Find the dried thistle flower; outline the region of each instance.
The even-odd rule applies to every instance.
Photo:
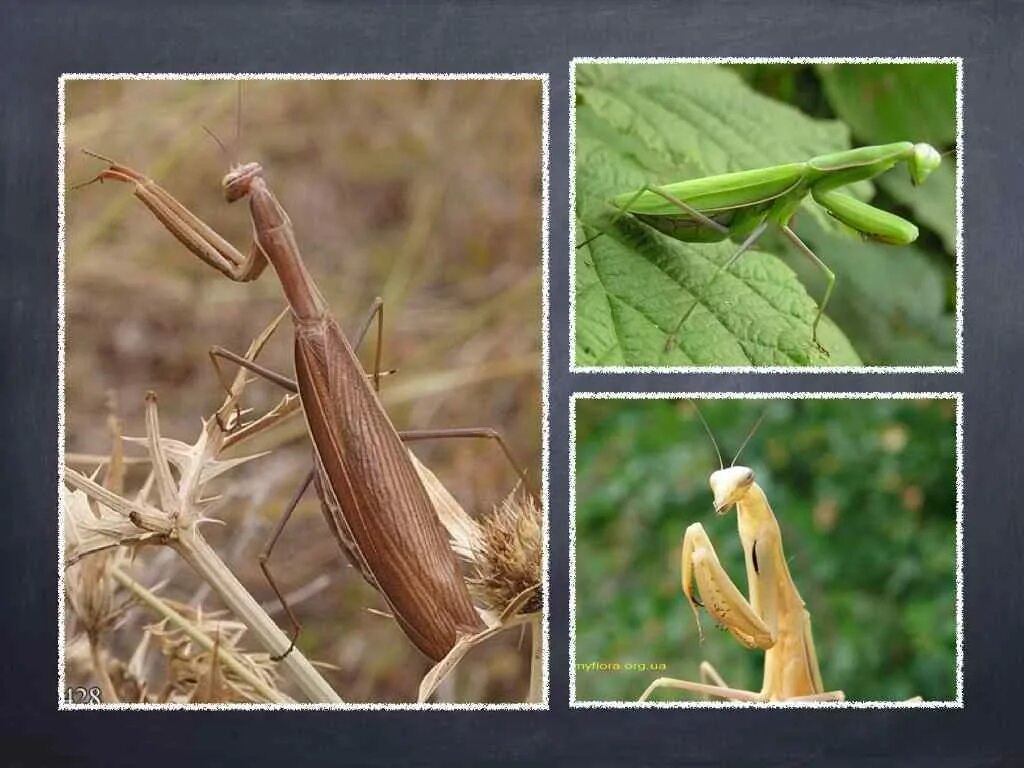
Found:
[[[274,665],[268,654],[243,652],[239,647],[246,630],[245,625],[240,622],[217,618],[220,614],[211,614],[167,599],[165,604],[190,623],[191,627],[188,632],[180,625],[172,624],[166,619],[146,627],[147,633],[159,643],[160,650],[167,660],[167,681],[160,700],[172,702],[260,702],[269,700],[252,682],[254,678],[267,688],[277,691]],[[215,639],[209,648],[196,643],[193,638],[196,632]],[[235,666],[223,663],[227,656],[232,656],[248,675],[239,674]]]
[[[485,621],[491,627],[497,625],[508,608],[528,590],[533,590],[527,600],[510,614],[539,612],[542,604],[541,591],[542,513],[536,498],[518,486],[481,523],[469,516],[432,472],[412,456],[414,464],[433,502],[440,520],[448,532],[452,548],[472,569],[473,575],[467,580]]]
[[[519,613],[531,613],[541,611],[543,594],[536,588],[541,582],[542,527],[540,507],[532,495],[523,491],[514,491],[482,521],[472,561],[476,573],[468,580],[471,592],[484,608],[499,614],[527,590],[534,590],[519,608]]]
[[[542,512],[536,499],[524,490],[516,487],[482,524],[469,517],[434,474],[413,456],[413,462],[434,504],[438,517],[448,532],[452,548],[475,572],[467,581],[488,628],[474,635],[460,637],[447,656],[432,667],[420,682],[418,702],[426,702],[443,680],[470,650],[506,629],[527,624],[533,626],[529,702],[540,701],[543,672],[540,621],[542,602]]]
[[[119,602],[116,598],[116,583],[108,576],[111,566],[125,563],[129,557],[124,549],[105,549],[94,556],[76,562],[68,568],[64,583],[68,602],[90,644],[96,644],[103,632],[113,629],[122,620],[129,604],[128,600]],[[64,506],[67,552],[73,553],[88,545],[91,533],[101,523],[90,507],[85,492],[75,491],[69,495]]]

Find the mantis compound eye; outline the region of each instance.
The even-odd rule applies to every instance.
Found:
[[[251,162],[232,168],[225,176],[222,181],[224,196],[227,202],[233,202],[243,197],[249,193],[253,178],[263,175],[263,168],[259,163]]]
[[[913,156],[909,165],[912,181],[915,186],[921,184],[927,176],[941,165],[941,155],[934,147],[925,143],[914,144]]]

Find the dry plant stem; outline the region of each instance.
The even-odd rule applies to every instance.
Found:
[[[531,664],[530,687],[527,702],[532,703],[541,703],[543,694],[542,615],[535,614],[531,626]]]
[[[195,625],[175,611],[157,596],[137,582],[128,574],[116,566],[111,568],[111,576],[151,609],[181,629],[195,642],[207,651],[212,651],[216,643],[215,639],[196,629]],[[235,656],[221,647],[218,653],[218,662],[228,667],[269,701],[284,704],[295,703],[292,699],[268,685],[239,662]]]
[[[256,635],[263,647],[270,649],[287,647],[289,640],[286,636],[224,564],[199,533],[194,530],[183,533],[182,537],[171,545],[182,557],[220,596],[232,613]],[[294,651],[279,662],[280,669],[287,674],[312,702],[325,702],[338,703],[342,701],[338,695],[299,651]]]
[[[77,465],[94,466],[98,467],[108,465],[111,461],[111,457],[107,455],[82,453],[65,453],[65,462],[70,465]],[[123,465],[135,465],[148,464],[150,459],[143,457],[126,457],[119,459]]]
[[[104,661],[102,648],[99,642],[99,638],[90,633],[88,639],[90,650],[90,656],[94,674],[98,680],[102,693],[102,702],[119,703],[120,699],[108,672],[107,667]]]
[[[272,650],[288,643],[287,637],[239,582],[194,526],[170,531],[166,530],[166,520],[154,510],[148,512],[143,509],[133,512],[135,525],[144,530],[165,532],[153,536],[152,540],[171,547],[216,591],[230,611],[251,630],[264,647]],[[342,702],[337,694],[299,651],[295,650],[281,664],[281,668],[312,702]],[[119,506],[119,497],[73,469],[67,467],[65,477],[69,485],[84,492],[104,505],[113,508]]]
[[[450,652],[425,675],[420,685],[418,697],[418,703],[426,702],[445,678],[452,672],[462,659],[474,648],[494,636],[511,628],[531,623],[535,617],[531,614],[513,616],[507,620],[489,627],[482,631],[473,635],[465,635],[460,637]]]
[[[118,543],[133,539],[138,543],[164,544],[176,550],[217,592],[228,608],[243,621],[270,652],[287,645],[288,640],[205,541],[196,527],[202,519],[201,490],[209,479],[253,457],[223,461],[217,459],[228,439],[221,425],[234,418],[236,405],[246,385],[245,373],[239,371],[215,417],[206,421],[196,443],[188,446],[161,438],[155,393],[148,393],[146,400],[146,438],[141,441],[146,445],[152,465],[152,476],[160,501],[159,508],[148,504],[149,480],[134,503],[67,466],[64,481],[117,514],[133,533]],[[296,652],[280,666],[310,700],[316,702],[338,702],[342,701],[304,656]],[[253,360],[284,316],[284,311],[250,344],[247,357]],[[180,481],[176,481],[170,469],[171,446],[180,472]]]

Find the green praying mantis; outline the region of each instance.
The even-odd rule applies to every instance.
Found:
[[[610,202],[618,211],[612,222],[627,214],[675,239],[693,243],[719,242],[730,238],[742,241],[738,250],[717,268],[702,290],[704,295],[714,282],[773,225],[825,274],[827,285],[812,325],[812,341],[824,354],[828,353],[818,340],[818,327],[835,284],[835,274],[790,228],[791,219],[808,194],[831,216],[868,239],[895,245],[906,245],[918,239],[918,227],[908,220],[858,200],[838,189],[859,181],[875,178],[902,162],[907,165],[912,183],[919,186],[941,163],[941,154],[929,144],[906,141],[860,148],[816,156],[807,161],[711,176],[658,186],[648,185],[614,197]],[[698,296],[682,315],[666,340],[665,350],[670,349],[687,319],[702,301]],[[603,234],[599,232],[576,247],[581,247]]]

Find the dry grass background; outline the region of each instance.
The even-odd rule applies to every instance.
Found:
[[[352,328],[377,294],[385,299],[384,367],[400,371],[383,382],[383,400],[397,427],[492,426],[502,431],[536,483],[540,478],[541,86],[536,82],[351,81],[347,82],[246,82],[239,121],[234,82],[70,82],[66,94],[66,181],[71,184],[93,177],[104,165],[80,152],[86,147],[148,174],[244,252],[251,238],[247,206],[223,203],[219,181],[230,163],[202,126],[213,130],[241,161],[261,161],[270,185],[292,219],[305,261],[344,328]],[[284,305],[272,268],[253,284],[234,284],[192,256],[132,196],[130,187],[108,183],[66,193],[66,450],[104,455],[110,448],[105,421],[111,394],[128,435],[143,435],[143,396],[150,388],[159,394],[163,435],[190,441],[223,396],[205,352],[213,343],[241,351]],[[305,627],[299,644],[310,658],[339,666],[325,675],[345,700],[410,701],[428,665],[392,621],[367,612],[384,604],[342,558],[310,492],[271,560],[284,590],[310,592],[295,607]],[[208,538],[257,598],[274,605],[255,558],[277,516],[312,461],[301,420],[294,420],[269,437],[274,453],[229,474],[221,484],[225,499],[215,515],[229,524],[204,527]],[[471,514],[485,512],[508,491],[516,479],[497,449],[478,440],[417,444],[414,451],[443,480]],[[470,701],[522,700],[528,686],[529,644],[510,631],[469,655],[443,694]],[[142,552],[135,568],[144,584],[166,579],[165,596],[219,606],[170,551]],[[291,374],[290,321],[286,321],[261,360]],[[249,387],[246,403],[261,412],[279,400],[280,390],[261,382]],[[126,659],[147,616],[135,615],[111,642]],[[69,684],[86,683],[87,668],[69,665]],[[373,359],[370,342],[360,352],[365,364]]]

